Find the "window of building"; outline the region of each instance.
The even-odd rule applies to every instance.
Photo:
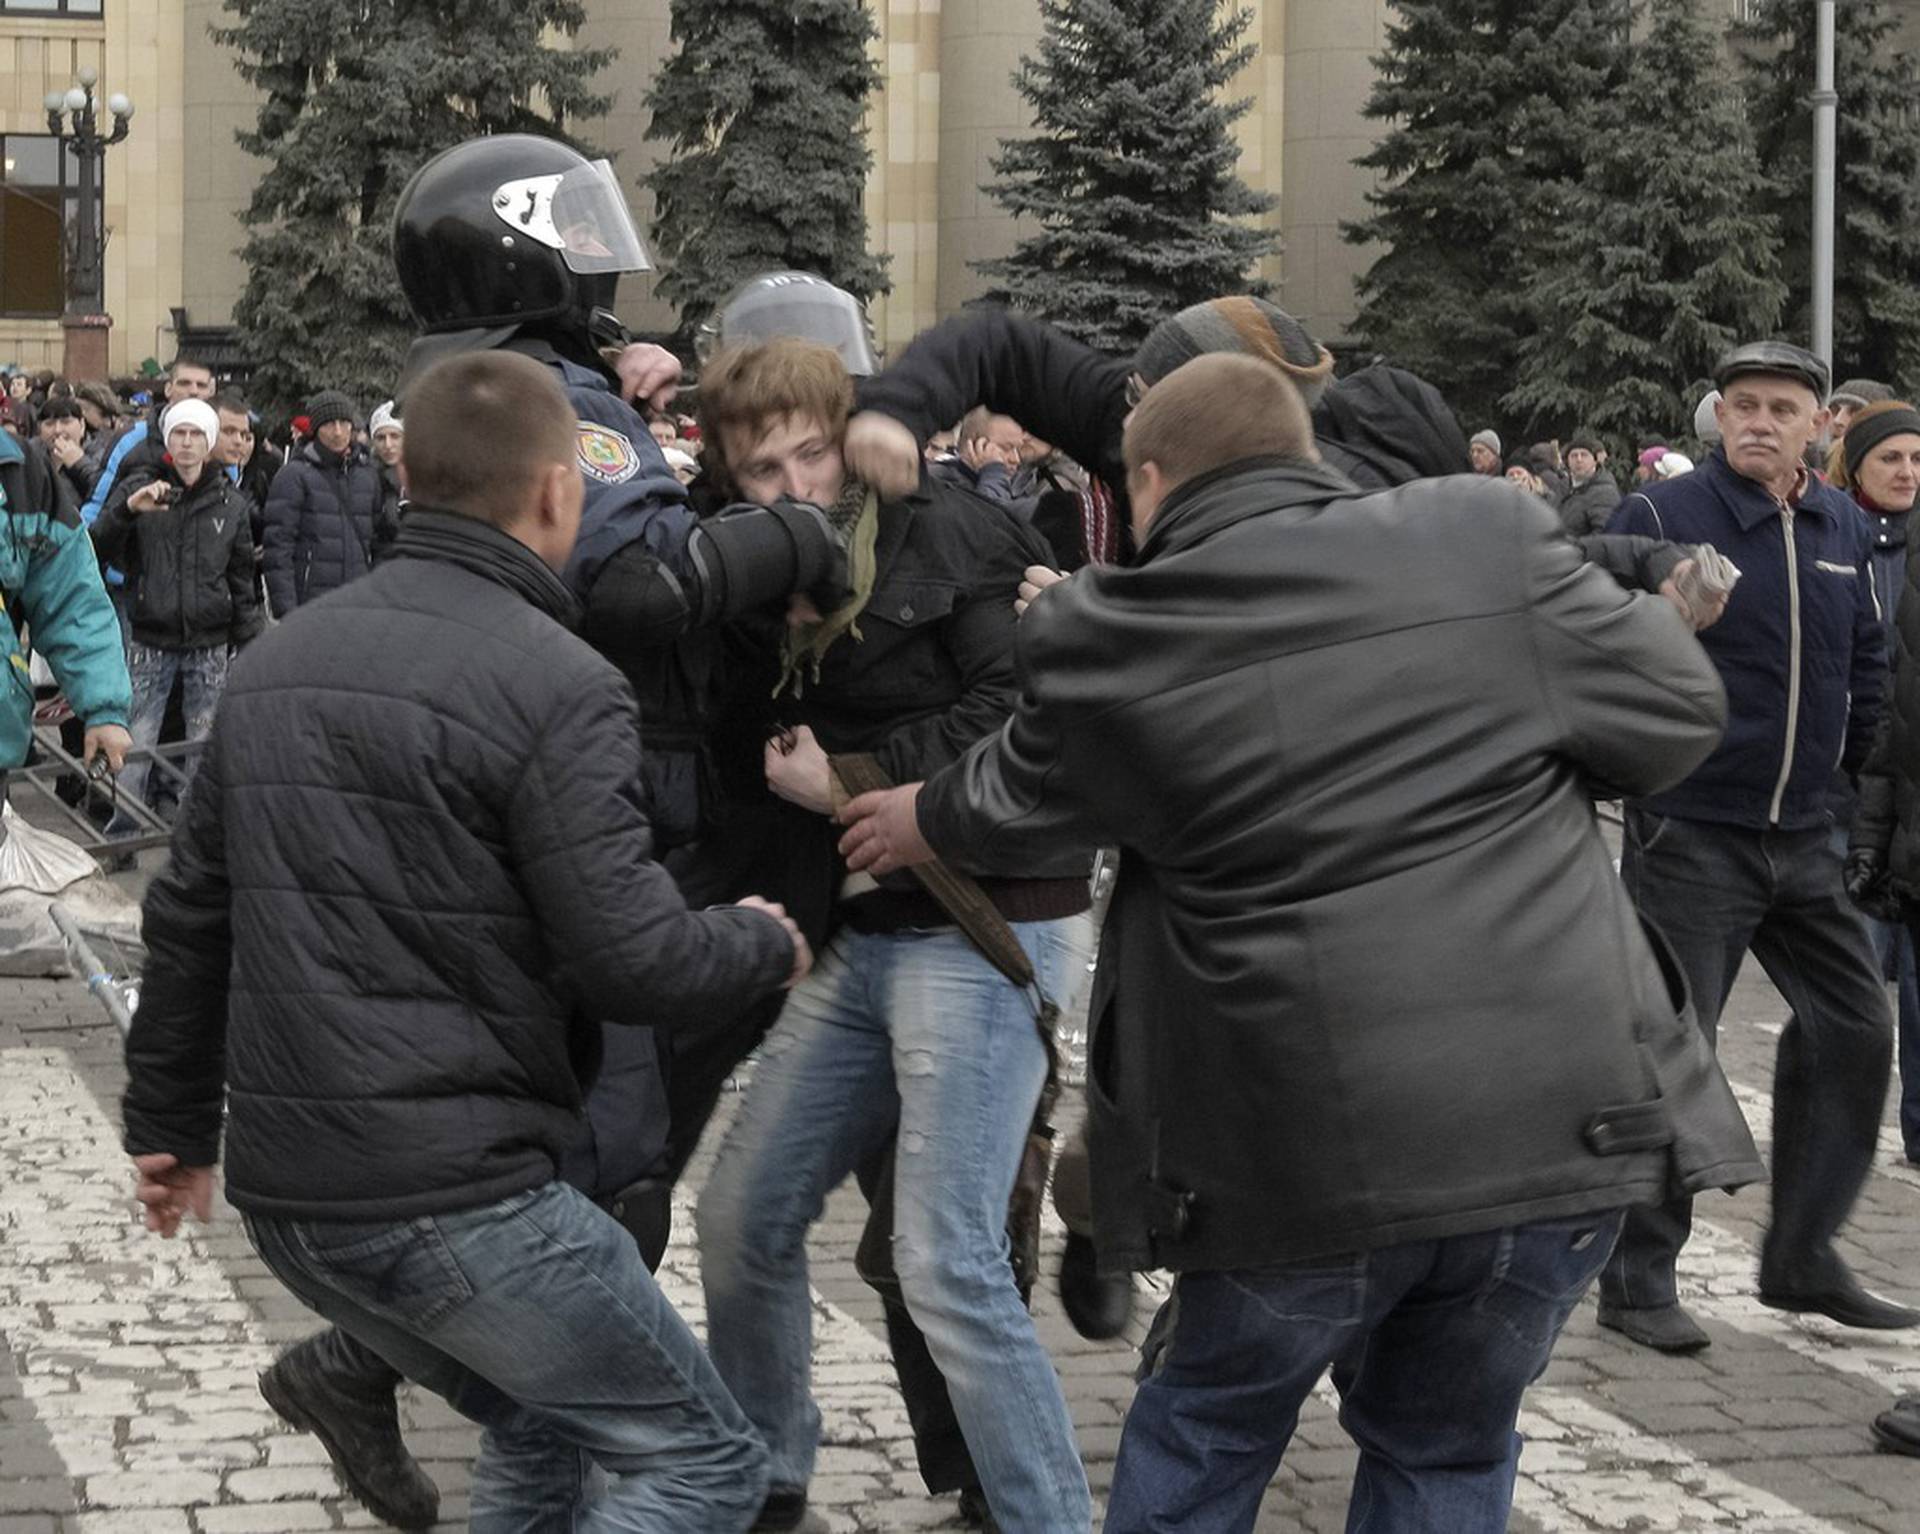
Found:
[[[70,149],[62,157],[57,140],[52,135],[0,135],[0,314],[53,316],[63,312],[66,235],[76,224],[78,207],[76,158]],[[104,227],[104,194],[97,185],[95,208],[96,227]]]
[[[0,0],[0,14],[55,15],[82,17],[102,17],[104,0]]]

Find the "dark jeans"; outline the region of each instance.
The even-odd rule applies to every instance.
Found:
[[[1910,928],[1872,920],[1868,924],[1883,977],[1896,985],[1897,1056],[1900,1087],[1898,1115],[1904,1150],[1909,1160],[1920,1161],[1920,985],[1915,962],[1916,947]]]
[[[478,1209],[395,1222],[348,1224],[247,1218],[248,1237],[269,1268],[298,1298],[485,1428],[472,1477],[471,1527],[478,1534],[525,1534],[558,1527],[585,1534],[649,1530],[736,1534],[753,1524],[767,1485],[767,1453],[688,1327],[655,1286],[627,1232],[576,1190],[555,1182]]]
[[[1601,1266],[1620,1226],[1618,1210],[1405,1245],[1334,1259],[1255,1270],[1182,1274],[1156,1320],[1144,1351],[1143,1379],[1125,1421],[1105,1524],[1106,1534],[1234,1534],[1251,1529],[1308,1394],[1331,1363],[1342,1400],[1341,1421],[1361,1450],[1346,1522],[1349,1534],[1499,1534],[1507,1528],[1520,1442],[1514,1426],[1524,1391],[1544,1370],[1563,1324]]]
[[[1714,1043],[1721,1009],[1749,949],[1793,1010],[1777,1045],[1773,1091],[1772,1216],[1761,1259],[1762,1287],[1810,1288],[1831,1280],[1839,1264],[1831,1244],[1870,1171],[1891,1070],[1892,1020],[1866,924],[1843,894],[1841,856],[1826,828],[1764,831],[1654,815],[1630,806],[1626,816],[1622,877],[1640,913],[1666,937],[1685,972],[1701,1028]],[[1621,1306],[1656,1307],[1676,1303],[1675,1261],[1691,1230],[1691,1199],[1634,1209],[1600,1281],[1604,1300]]]

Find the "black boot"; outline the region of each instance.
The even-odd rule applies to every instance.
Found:
[[[1129,1273],[1101,1274],[1097,1267],[1094,1244],[1089,1237],[1071,1234],[1067,1235],[1058,1281],[1063,1308],[1078,1334],[1090,1340],[1109,1340],[1120,1335],[1132,1316],[1133,1286]]]
[[[343,1334],[322,1333],[289,1347],[259,1379],[261,1393],[273,1410],[292,1426],[314,1434],[324,1446],[337,1474],[354,1496],[381,1520],[404,1530],[427,1530],[438,1520],[439,1490],[406,1448],[399,1429],[393,1391],[400,1378],[383,1360]]]

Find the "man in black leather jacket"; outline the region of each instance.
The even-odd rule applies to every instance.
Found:
[[[1093,842],[1123,847],[1093,998],[1090,1076],[1095,1218],[1107,1261],[1181,1275],[1157,1323],[1120,1451],[1105,1527],[1113,1534],[1172,1528],[1250,1529],[1305,1395],[1331,1363],[1362,1455],[1354,1497],[1382,1527],[1488,1534],[1507,1528],[1519,1400],[1608,1251],[1625,1205],[1659,1199],[1669,1186],[1734,1186],[1764,1175],[1732,1094],[1688,1019],[1676,970],[1657,962],[1619,885],[1590,807],[1595,788],[1631,792],[1680,779],[1718,741],[1726,706],[1716,673],[1668,604],[1627,593],[1584,562],[1538,498],[1466,477],[1365,496],[1318,463],[1299,398],[1271,367],[1218,355],[1159,382],[1129,423],[1125,450],[1138,555],[1132,567],[1087,570],[1035,601],[1019,632],[1021,700],[1010,726],[930,782],[854,802],[843,847],[853,867],[879,873],[937,851],[974,872]]]

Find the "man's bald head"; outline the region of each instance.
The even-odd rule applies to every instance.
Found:
[[[1268,362],[1236,354],[1206,354],[1183,364],[1153,386],[1127,421],[1123,449],[1138,541],[1166,496],[1190,479],[1244,460],[1265,457],[1317,460],[1311,422],[1300,394],[1286,376]]]

